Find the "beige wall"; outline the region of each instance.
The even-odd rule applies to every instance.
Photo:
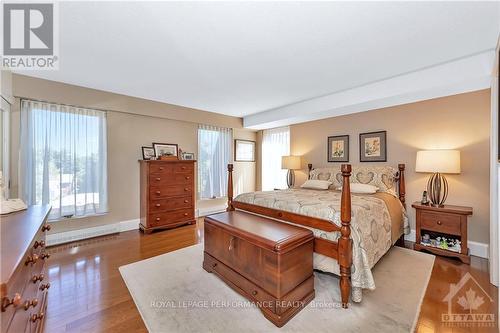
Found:
[[[1,70],[0,73],[0,92],[2,97],[12,104],[13,100],[12,91],[12,73],[9,71]]]
[[[395,166],[399,163],[406,163],[406,188],[411,227],[415,229],[414,214],[411,203],[420,199],[428,178],[428,174],[415,173],[415,160],[417,151],[423,149],[459,149],[461,153],[461,163],[462,171],[461,175],[447,175],[450,191],[447,203],[452,204],[472,206],[475,213],[469,221],[469,240],[489,243],[489,147],[490,125],[490,90],[469,93],[376,110],[299,124],[291,126],[291,154],[304,156],[304,167],[311,162],[316,167],[327,166],[327,136],[350,134],[350,164],[359,164],[359,133],[382,130],[387,130],[388,164]],[[306,172],[297,172],[297,181],[299,185],[305,180]]]
[[[197,134],[198,122],[234,128],[234,137],[255,140],[255,133],[241,128],[241,119],[144,100],[55,82],[14,75],[14,95],[17,97],[13,107],[11,144],[12,148],[13,192],[18,193],[17,182],[17,166],[19,147],[19,113],[20,97],[108,110],[115,110],[107,112],[108,140],[108,188],[109,213],[103,216],[67,220],[55,223],[51,232],[58,232],[85,228],[135,219],[139,219],[139,165],[138,161],[141,157],[141,146],[150,146],[152,142],[178,143],[183,151],[197,153]],[[235,163],[235,181],[237,188],[246,191],[253,191],[255,187],[255,163]],[[182,117],[191,121],[178,120]]]

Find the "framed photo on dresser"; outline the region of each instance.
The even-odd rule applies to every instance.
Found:
[[[162,143],[153,143],[153,147],[157,158],[159,159],[169,157],[174,158],[178,158],[178,145],[176,144]]]
[[[349,162],[349,135],[341,135],[339,136],[329,136],[327,140],[327,155],[328,153],[327,160],[329,162]]]
[[[380,131],[376,132],[363,133],[359,134],[359,140],[360,162],[387,162],[387,150],[386,131]]]

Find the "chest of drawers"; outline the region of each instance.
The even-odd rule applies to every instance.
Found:
[[[27,210],[10,214],[1,218],[1,248],[2,252],[1,271],[1,332],[43,332],[44,319],[46,315],[47,297],[50,284],[47,280],[45,261],[50,257],[45,248],[45,234],[50,228],[46,221],[51,206],[30,206]]]
[[[167,229],[187,224],[191,224],[195,223],[195,216],[194,212],[195,204],[194,171],[195,165],[195,161],[187,160],[174,160],[172,161],[140,161],[140,229],[147,233],[151,232],[156,229]]]

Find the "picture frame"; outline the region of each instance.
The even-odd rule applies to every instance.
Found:
[[[181,156],[182,160],[195,160],[195,154],[193,153],[186,152],[182,152]]]
[[[329,136],[327,139],[327,162],[349,162],[349,135],[341,135],[337,136]]]
[[[162,143],[153,143],[153,147],[155,151],[155,155],[157,159],[178,159],[178,144]]]
[[[255,141],[239,139],[235,139],[234,142],[235,147],[234,152],[234,160],[237,162],[255,162],[255,147],[256,143]]]
[[[387,131],[378,131],[374,132],[363,133],[359,134],[359,146],[360,162],[387,162]]]
[[[141,147],[143,160],[151,160],[151,158],[156,158],[156,154],[154,148],[152,147],[143,146]]]

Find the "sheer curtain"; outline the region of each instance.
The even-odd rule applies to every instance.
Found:
[[[287,170],[281,170],[281,157],[284,156],[289,155],[290,151],[290,132],[289,127],[283,127],[263,131],[262,150],[262,191],[273,190],[276,188],[283,189],[287,188],[286,179]]]
[[[232,133],[231,129],[205,125],[199,125],[198,134],[198,190],[200,199],[223,197],[227,195],[227,164],[231,162]]]
[[[53,220],[63,217],[77,217],[107,213],[107,152],[106,113],[102,111],[47,103],[29,100],[21,100],[20,194],[27,204],[49,204],[53,207],[49,218]]]

